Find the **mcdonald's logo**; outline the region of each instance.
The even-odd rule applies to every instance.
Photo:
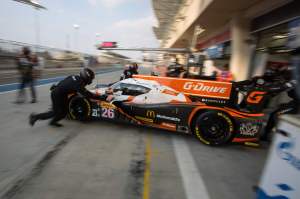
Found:
[[[150,111],[148,110],[146,114],[147,117],[151,118],[155,118],[155,112],[154,111]]]

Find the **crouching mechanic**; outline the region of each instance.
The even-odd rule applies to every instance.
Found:
[[[33,126],[37,120],[44,120],[52,118],[49,125],[59,127],[63,126],[58,122],[66,116],[68,111],[68,95],[74,93],[79,93],[88,98],[111,101],[113,97],[110,95],[97,95],[88,91],[85,87],[90,84],[91,84],[95,76],[94,72],[88,68],[84,68],[79,75],[75,75],[66,77],[65,79],[61,81],[53,88],[51,90],[52,110],[42,113],[37,114],[31,113],[29,120],[30,125]]]

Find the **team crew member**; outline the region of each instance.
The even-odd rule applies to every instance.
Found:
[[[32,55],[30,49],[27,47],[23,47],[22,52],[22,54],[18,56],[17,61],[18,70],[19,70],[21,77],[21,82],[18,95],[16,102],[17,103],[24,103],[25,99],[25,89],[26,85],[29,85],[31,90],[32,99],[31,103],[36,103],[36,92],[34,83],[34,68],[38,63],[37,64],[37,59],[33,56]]]
[[[121,78],[121,81],[124,77],[124,79],[131,78],[132,78],[133,75],[138,74],[138,67],[137,63],[133,63],[132,65],[127,68],[123,71],[123,78]]]
[[[74,93],[81,93],[84,97],[102,100],[108,100],[108,101],[112,100],[112,96],[103,95],[99,96],[95,94],[88,91],[85,87],[90,84],[91,84],[95,76],[94,72],[88,68],[84,68],[79,75],[68,76],[68,77],[61,81],[52,89],[51,94],[52,106],[52,110],[43,113],[37,114],[31,113],[29,122],[32,127],[37,120],[44,120],[52,118],[49,124],[53,126],[59,127],[63,126],[57,122],[65,117],[67,113],[68,101],[68,95]]]
[[[233,81],[233,77],[232,73],[231,73],[229,68],[229,64],[225,64],[223,67],[223,70],[221,72],[217,73],[217,81],[228,82],[229,82]]]

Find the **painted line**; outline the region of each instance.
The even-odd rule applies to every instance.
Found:
[[[0,85],[0,94],[6,93],[13,92],[19,89],[20,83],[12,83],[10,84],[4,84]],[[40,79],[36,81],[36,87],[38,87],[42,85],[46,85],[52,83],[54,83],[60,81],[66,77],[67,75],[63,76],[61,76],[52,78]],[[104,70],[96,72],[96,75],[112,72],[120,70],[118,69],[110,69],[108,70]]]
[[[151,138],[148,136],[146,139],[146,143],[145,160],[145,168],[144,173],[143,190],[143,199],[149,199],[150,187],[150,165],[152,153],[151,144]]]
[[[209,196],[202,177],[197,168],[195,162],[185,141],[184,140],[179,138],[173,137],[173,143],[175,154],[179,168],[184,187],[185,193],[187,199],[207,199],[211,198]]]

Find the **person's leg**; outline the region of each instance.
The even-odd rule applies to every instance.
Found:
[[[54,113],[55,113],[53,118],[50,122],[49,124],[54,126],[61,127],[62,125],[58,123],[58,122],[66,116],[67,112],[67,97],[63,97],[65,98],[60,98],[60,99],[56,101],[54,108],[53,106]]]
[[[46,120],[54,117],[55,115],[54,107],[58,106],[55,104],[57,104],[56,99],[53,95],[53,93],[51,93],[52,108],[49,111],[37,114],[32,113],[30,116],[29,122],[31,126],[33,126],[37,120]]]
[[[19,91],[18,91],[16,103],[24,103],[25,99],[24,100],[25,96],[25,89],[26,81],[25,77],[21,77],[21,83],[20,81]]]
[[[31,103],[35,103],[36,101],[36,93],[35,86],[35,82],[32,78],[30,82],[29,82],[31,90],[32,99]]]
[[[267,141],[268,139],[269,141],[269,135],[270,137],[271,133],[277,122],[277,117],[278,117],[277,113],[279,112],[278,108],[277,110],[271,113],[268,120],[267,124],[265,128],[264,134],[261,136],[261,140]]]
[[[49,111],[43,113],[35,114],[35,117],[39,120],[46,120],[54,117],[55,114],[53,110],[49,110]]]
[[[297,103],[293,100],[287,103],[281,104],[280,104],[278,109],[271,113],[269,119],[265,128],[265,132],[261,137],[262,140],[269,140],[270,135],[272,132],[273,128],[277,125],[278,119],[279,116],[283,114],[292,114],[297,112]]]

